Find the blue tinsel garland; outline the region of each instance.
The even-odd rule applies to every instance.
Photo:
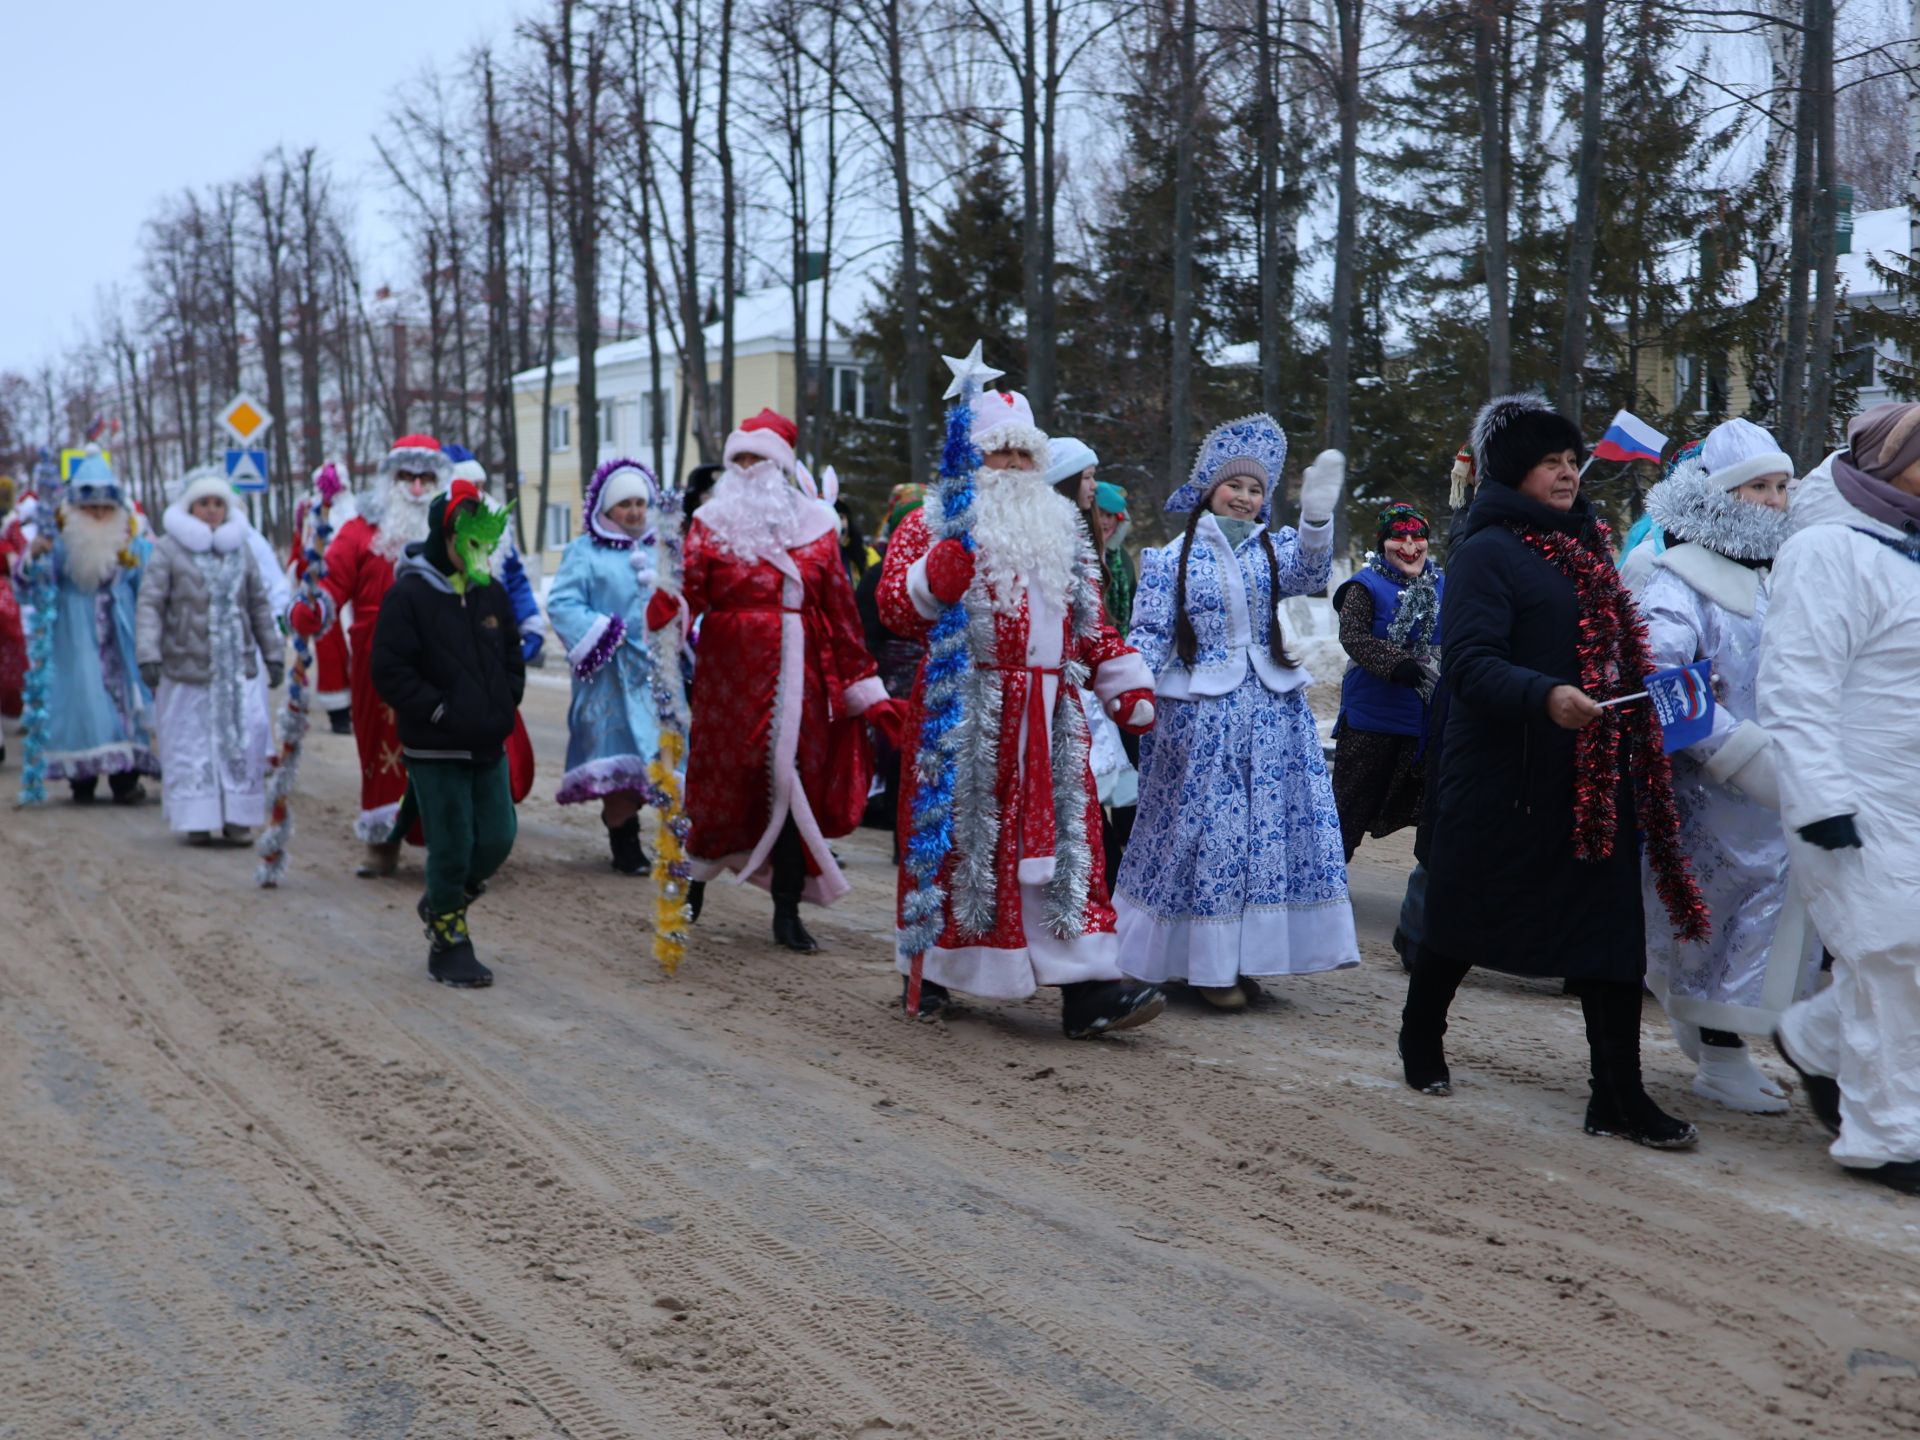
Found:
[[[945,607],[930,633],[923,683],[923,720],[916,762],[916,785],[905,864],[914,886],[903,902],[900,946],[907,955],[921,956],[936,943],[943,927],[945,894],[938,877],[953,844],[953,791],[963,713],[962,681],[971,663],[967,641],[968,617],[964,601]],[[972,387],[970,383],[948,412],[937,498],[940,507],[935,539],[959,539],[971,554],[975,477],[982,458],[970,440]]]

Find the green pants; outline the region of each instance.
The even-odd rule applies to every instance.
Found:
[[[468,889],[490,878],[509,856],[517,831],[517,815],[511,797],[508,762],[504,756],[493,762],[481,765],[455,760],[406,759],[410,783],[419,808],[426,846],[426,890],[430,910],[438,916],[465,909]]]

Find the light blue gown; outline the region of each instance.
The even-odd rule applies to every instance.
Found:
[[[567,761],[557,797],[559,804],[576,804],[623,792],[653,795],[647,772],[659,749],[659,725],[653,698],[653,663],[647,644],[646,609],[654,588],[655,545],[644,542],[625,550],[599,542],[590,531],[574,539],[566,550],[547,599],[548,619],[573,668]]]
[[[1212,513],[1199,521],[1188,560],[1186,606],[1198,640],[1194,665],[1183,665],[1175,648],[1175,596],[1181,540],[1144,553],[1129,638],[1156,675],[1157,723],[1142,739],[1137,820],[1118,877],[1115,901],[1123,970],[1141,980],[1227,988],[1241,976],[1298,975],[1359,964],[1338,816],[1313,714],[1305,701],[1308,672],[1274,662],[1267,643],[1279,598],[1322,590],[1329,580],[1331,525],[1273,531],[1279,594],[1274,594],[1258,530],[1234,547]]]
[[[58,539],[50,556],[56,579],[55,618],[45,774],[48,780],[75,780],[126,772],[160,774],[151,744],[152,696],[141,680],[137,664],[135,621],[139,584],[152,543],[143,536],[133,542],[139,567],[118,569],[108,583],[96,589],[80,589],[69,577],[66,540]]]

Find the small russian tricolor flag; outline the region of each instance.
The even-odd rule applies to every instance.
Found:
[[[1596,458],[1622,463],[1644,460],[1659,463],[1668,440],[1666,436],[1627,410],[1618,410],[1604,434],[1592,449]]]

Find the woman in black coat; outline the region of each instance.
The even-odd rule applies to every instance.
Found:
[[[1482,482],[1451,555],[1443,609],[1444,669],[1451,694],[1427,864],[1426,932],[1414,964],[1399,1042],[1407,1082],[1427,1094],[1451,1093],[1442,1043],[1449,1005],[1465,972],[1476,964],[1524,976],[1565,978],[1582,1000],[1594,1077],[1585,1128],[1662,1148],[1684,1148],[1698,1140],[1694,1127],[1661,1111],[1641,1087],[1638,1020],[1645,951],[1639,868],[1641,820],[1657,816],[1651,855],[1668,869],[1676,924],[1700,923],[1685,902],[1691,886],[1674,846],[1670,775],[1645,703],[1604,710],[1597,701],[1643,688],[1644,637],[1630,598],[1613,572],[1606,534],[1579,493],[1579,467],[1586,452],[1576,427],[1533,397],[1495,400],[1475,423],[1474,451]],[[1581,652],[1583,615],[1602,621]],[[1616,726],[1619,734],[1579,738],[1588,726]]]

